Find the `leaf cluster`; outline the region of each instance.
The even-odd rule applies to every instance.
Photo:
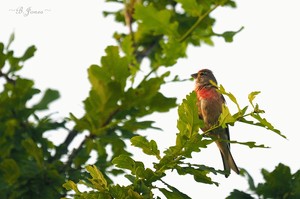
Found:
[[[56,148],[53,143],[43,136],[44,133],[64,127],[64,122],[53,121],[49,115],[42,117],[38,117],[38,112],[48,109],[50,103],[57,99],[59,95],[58,91],[49,89],[44,92],[37,103],[30,106],[27,104],[34,96],[39,94],[41,91],[35,88],[32,80],[22,78],[18,75],[18,71],[22,69],[25,62],[33,56],[36,50],[35,46],[30,47],[20,56],[16,56],[14,52],[8,48],[14,39],[14,34],[12,34],[6,47],[0,42],[0,80],[5,83],[1,85],[0,102],[0,198],[39,198],[43,196],[45,198],[59,197],[64,191],[59,185],[64,182],[65,177],[58,170],[59,162],[51,162],[51,153]]]
[[[253,196],[257,196],[257,198],[276,198],[291,199],[295,199],[300,197],[300,170],[296,171],[295,173],[291,173],[291,171],[289,167],[281,163],[279,163],[274,170],[270,172],[264,169],[260,170],[263,176],[265,182],[259,183],[256,186],[251,175],[245,170],[243,170],[242,175],[246,177],[248,181],[249,187],[249,191],[247,192],[241,191],[236,189],[231,192],[227,199],[244,198],[251,199],[256,198]]]

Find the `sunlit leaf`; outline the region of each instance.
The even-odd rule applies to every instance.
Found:
[[[251,92],[248,96],[249,101],[253,108],[254,108],[254,106],[253,101],[258,94],[260,94],[260,91],[253,91],[255,92]]]
[[[94,185],[93,188],[95,188],[99,190],[100,191],[108,190],[108,187],[107,182],[103,175],[98,169],[95,165],[88,165],[86,168],[86,169],[90,174],[92,177],[92,179],[89,179],[92,184]]]
[[[221,85],[220,84],[218,91],[222,94],[228,96],[233,103],[235,103],[239,111],[241,110],[236,98],[232,93],[226,91],[224,87]]]
[[[62,186],[68,190],[72,190],[76,192],[75,193],[79,194],[80,192],[77,186],[73,181],[69,180],[67,182],[62,185]]]
[[[222,106],[222,113],[220,115],[218,120],[219,124],[222,128],[226,128],[228,124],[231,124],[235,122],[236,121],[234,117],[233,117],[229,111],[228,107],[224,104]]]

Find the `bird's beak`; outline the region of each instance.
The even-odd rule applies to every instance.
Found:
[[[196,73],[192,74],[191,77],[194,77],[192,78],[196,79],[198,74]]]

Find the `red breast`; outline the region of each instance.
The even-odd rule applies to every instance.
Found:
[[[198,99],[198,100],[205,99],[219,98],[219,93],[213,88],[203,88],[199,90],[196,90],[197,95]]]

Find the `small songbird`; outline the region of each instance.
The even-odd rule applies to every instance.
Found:
[[[217,84],[217,81],[213,74],[211,70],[206,69],[202,69],[197,73],[191,75],[196,81],[195,87],[195,91],[197,95],[197,102],[198,112],[199,118],[204,121],[204,127],[200,129],[205,132],[219,124],[218,123],[219,116],[222,112],[222,107],[225,102],[225,100],[222,94],[218,92],[216,86],[211,83],[211,81]],[[224,176],[228,177],[231,169],[239,175],[239,170],[234,160],[230,151],[230,145],[228,142],[220,141],[221,140],[230,140],[228,125],[227,128],[218,127],[210,131],[208,134],[216,139],[215,143],[216,143],[220,151],[222,157],[224,169],[227,174]]]

